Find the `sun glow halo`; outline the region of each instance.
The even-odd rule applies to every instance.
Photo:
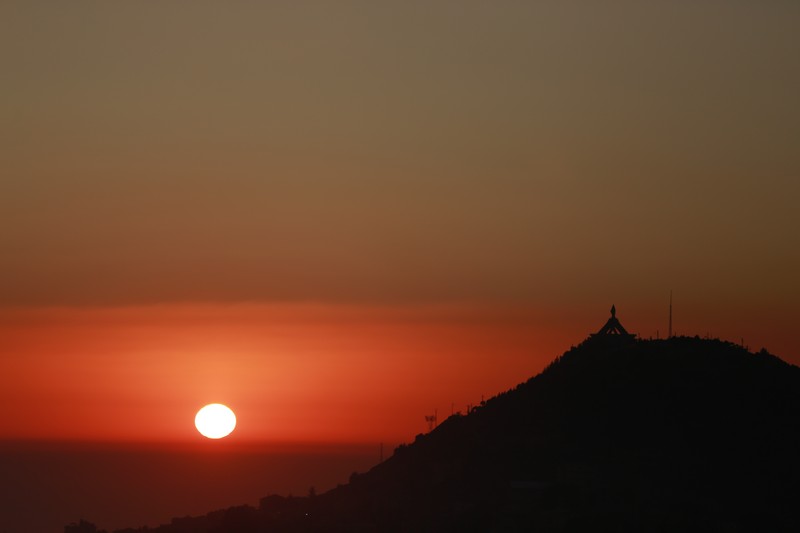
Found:
[[[198,431],[204,436],[211,439],[219,439],[225,437],[231,433],[236,425],[236,417],[233,411],[223,404],[214,403],[205,406],[198,411],[195,417],[195,425]]]

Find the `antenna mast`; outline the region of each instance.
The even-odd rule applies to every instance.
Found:
[[[672,337],[672,290],[670,290],[670,294],[669,313],[669,320],[668,339]]]

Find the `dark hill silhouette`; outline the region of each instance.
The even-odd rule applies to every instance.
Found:
[[[631,336],[595,336],[560,356],[539,375],[490,400],[467,415],[450,417],[432,432],[418,436],[413,444],[398,447],[393,456],[364,474],[354,474],[349,483],[323,494],[301,498],[266,497],[258,509],[246,506],[211,513],[205,517],[177,519],[171,524],[148,530],[162,533],[335,531],[800,531],[800,369],[762,350],[755,354],[727,342],[682,337],[665,340],[636,340]]]

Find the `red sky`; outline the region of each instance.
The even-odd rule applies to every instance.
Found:
[[[222,402],[234,408],[240,421],[232,438],[242,442],[270,441],[355,442],[405,442],[426,429],[424,417],[437,409],[440,419],[507,389],[539,372],[548,362],[601,325],[607,317],[605,307],[579,314],[558,308],[545,312],[525,308],[481,308],[465,306],[340,306],[301,304],[188,305],[184,304],[103,308],[40,308],[5,310],[1,313],[0,346],[4,355],[0,377],[0,409],[5,414],[0,439],[94,440],[168,442],[202,440],[193,427],[194,412],[206,403]],[[618,315],[629,328],[645,336],[657,334],[639,329],[648,322],[622,306]]]
[[[198,439],[193,426],[193,413],[205,403],[222,402],[234,408],[239,417],[236,440],[402,442],[425,429],[424,416],[438,410],[442,419],[450,413],[452,402],[457,410],[510,387],[539,370],[564,343],[568,333],[536,327],[524,311],[491,312],[443,307],[414,308],[336,307],[313,305],[243,305],[233,306],[171,305],[106,309],[41,309],[3,314],[2,349],[13,362],[4,364],[0,404],[7,417],[0,438],[166,441]]]

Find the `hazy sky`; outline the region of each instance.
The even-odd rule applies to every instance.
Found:
[[[32,1],[6,0],[0,4],[0,305],[10,309],[34,306],[100,306],[315,302],[326,305],[512,305],[581,315],[599,310],[595,323],[570,326],[582,331],[600,326],[611,303],[617,303],[629,328],[647,335],[665,331],[668,291],[674,288],[682,332],[740,335],[783,352],[800,353],[795,321],[800,315],[799,183],[800,173],[800,5],[795,1],[459,2]]]
[[[125,303],[133,301],[319,299],[325,300],[554,299],[613,294],[625,297],[672,288],[766,304],[797,298],[800,149],[800,62],[800,6],[795,2],[403,2],[393,6],[379,2],[10,2],[1,7],[2,115],[2,296],[4,304]]]

